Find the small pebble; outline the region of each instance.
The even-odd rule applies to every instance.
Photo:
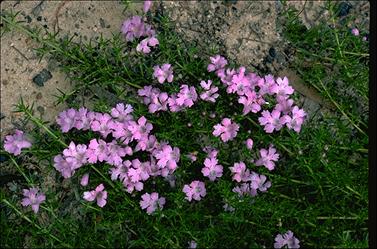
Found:
[[[105,22],[103,18],[100,18],[99,21],[101,28],[105,28],[106,26]]]
[[[274,47],[271,47],[269,50],[269,54],[273,59],[276,55],[276,51]]]
[[[352,5],[346,2],[342,2],[339,4],[338,13],[338,17],[342,17],[347,15],[352,7]]]
[[[50,79],[52,78],[52,76],[51,72],[46,69],[43,69],[42,71],[35,76],[34,76],[32,80],[33,80],[34,83],[41,87],[45,85],[43,84]]]
[[[33,20],[32,19],[28,14],[27,16],[25,16],[26,21],[27,19],[27,23],[29,23]]]

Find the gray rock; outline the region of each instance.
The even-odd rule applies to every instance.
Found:
[[[35,18],[39,17],[44,8],[43,9],[44,0],[43,0],[39,2],[33,9],[31,13],[32,13],[32,14]]]
[[[33,80],[33,82],[39,86],[44,86],[44,83],[50,79],[52,78],[52,76],[51,72],[46,69],[43,69],[42,71],[35,76],[34,76],[32,80]]]
[[[100,18],[99,21],[101,28],[105,28],[106,26],[105,22],[103,18]]]

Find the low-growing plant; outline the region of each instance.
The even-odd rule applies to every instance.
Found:
[[[35,125],[35,129],[29,132],[17,130],[5,138],[4,148],[11,161],[26,180],[22,201],[21,194],[9,201],[2,191],[2,203],[36,228],[34,245],[77,247],[206,247],[280,247],[298,248],[301,244],[314,247],[330,245],[332,240],[315,240],[329,234],[328,224],[318,230],[318,221],[325,223],[334,215],[331,208],[319,211],[313,206],[318,200],[339,202],[341,208],[358,208],[367,202],[367,193],[354,189],[353,178],[343,176],[344,185],[328,184],[337,181],[338,168],[333,169],[320,153],[331,154],[335,159],[341,149],[335,140],[348,136],[346,125],[337,124],[338,132],[335,136],[324,126],[313,125],[311,118],[299,105],[299,96],[289,84],[289,79],[250,72],[245,67],[230,62],[216,51],[200,56],[198,49],[184,41],[175,33],[168,20],[159,13],[151,18],[149,11],[151,1],[145,1],[144,12],[152,22],[148,23],[146,17],[134,16],[124,21],[121,32],[110,39],[99,38],[95,43],[74,42],[72,37],[58,38],[58,34],[41,35],[39,31],[20,25],[13,18],[1,17],[7,26],[21,29],[43,45],[38,50],[40,56],[48,55],[60,63],[63,70],[75,84],[73,90],[58,97],[57,104],[67,102],[68,108],[57,116],[56,123],[50,125],[33,114],[33,109],[21,100],[16,109]],[[42,188],[43,175],[37,175],[22,166],[27,154],[41,166],[46,164],[49,171],[58,172],[54,189]],[[367,214],[362,212],[355,219],[361,227]],[[23,214],[29,210],[20,206],[30,206],[36,215]],[[347,198],[356,198],[351,207],[343,207],[344,203],[351,204]],[[41,212],[52,217],[45,221],[41,221]],[[347,190],[346,200],[335,198],[344,194],[344,189],[343,185]],[[322,145],[336,148],[323,153]],[[350,141],[349,149],[359,145]],[[88,97],[90,105],[86,105],[83,96]],[[39,237],[47,234],[49,239]],[[330,117],[322,122],[331,122]]]

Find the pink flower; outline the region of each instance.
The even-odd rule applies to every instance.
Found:
[[[97,201],[97,205],[102,208],[106,205],[107,201],[106,202],[107,196],[107,191],[103,190],[105,189],[103,184],[101,184],[97,186],[95,190],[89,191],[84,192],[83,198],[88,201],[90,201],[90,202],[95,200]]]
[[[121,164],[115,165],[115,168],[111,168],[110,170],[111,176],[111,180],[117,180],[118,178],[122,181],[126,178],[128,177],[128,172],[132,164],[128,159]]]
[[[54,163],[53,165],[55,169],[61,173],[64,178],[69,178],[76,172],[74,171],[76,170],[72,169],[72,165],[66,161],[66,158],[61,155],[58,155],[54,157]]]
[[[172,94],[168,99],[168,103],[170,111],[173,112],[178,112],[183,109],[183,106],[178,105],[177,100],[177,94]]]
[[[95,115],[94,116],[94,112],[88,112],[88,109],[83,107],[76,112],[76,114],[74,122],[73,127],[79,130],[86,130],[90,129],[91,123]]]
[[[74,127],[74,126],[76,119],[76,110],[71,108],[69,109],[64,111],[60,113],[56,119],[57,124],[60,125],[61,129],[63,133],[67,132]]]
[[[253,196],[253,197],[257,195],[257,190],[253,188],[252,188],[250,183],[243,183],[239,186],[237,186],[232,189],[233,192],[238,193],[239,197],[246,196]]]
[[[166,177],[168,175],[169,171],[167,168],[163,168],[161,169],[156,163],[156,161],[154,157],[153,156],[149,157],[151,158],[149,162],[148,161],[144,163],[147,164],[148,162],[149,171],[149,175],[152,176],[158,176],[160,175]]]
[[[124,21],[124,22],[121,29],[122,33],[124,34],[127,41],[132,41],[136,38],[139,38],[143,36],[147,36],[147,37],[156,35],[155,34],[155,32],[150,25],[146,24],[143,22],[141,17],[139,16],[134,16],[130,18]]]
[[[300,241],[295,237],[294,236],[292,231],[291,233],[290,229],[288,232],[282,235],[280,234],[278,234],[275,238],[274,248],[281,248],[285,246],[285,245],[289,248],[300,248],[300,244],[299,246]]]
[[[105,138],[111,133],[111,129],[110,129],[112,121],[113,121],[110,115],[106,113],[97,113],[95,116],[95,117],[91,124],[91,128],[93,131],[97,131]]]
[[[271,114],[270,112],[266,110],[262,112],[262,117],[259,117],[258,120],[260,124],[264,126],[264,129],[266,133],[271,133],[275,130],[277,131],[281,129],[282,127],[286,122],[286,117],[280,117],[281,113],[279,112],[281,111],[273,110]]]
[[[145,98],[143,98],[143,103],[147,105],[151,103],[153,97],[160,94],[160,90],[158,88],[154,88],[151,86],[144,86],[144,88],[138,90],[138,95]]]
[[[244,108],[243,109],[243,115],[245,115],[249,113],[250,111],[254,113],[256,113],[260,111],[261,109],[261,105],[264,101],[259,96],[259,99],[255,91],[251,90],[246,90],[243,96],[239,97],[238,102],[238,103],[243,104]]]
[[[46,200],[46,196],[41,192],[39,193],[40,190],[37,188],[31,188],[29,189],[23,189],[23,194],[25,198],[22,199],[21,205],[24,206],[31,206],[34,213],[38,213],[40,204]]]
[[[144,39],[137,45],[136,50],[136,51],[141,52],[145,54],[147,54],[151,52],[151,48],[149,47],[154,47],[160,43],[156,37],[149,37]]]
[[[137,123],[134,121],[130,121],[128,129],[130,130],[133,135],[132,136],[133,139],[140,140],[148,136],[150,132],[153,128],[153,125],[147,122],[147,119],[143,116],[138,119]]]
[[[239,129],[239,125],[235,123],[232,123],[231,119],[227,118],[224,118],[221,123],[214,126],[214,130],[212,134],[217,137],[220,136],[223,142],[226,142],[235,138]]]
[[[217,76],[220,77],[220,78],[222,82],[226,86],[228,86],[232,84],[232,80],[233,76],[234,75],[236,74],[236,70],[232,69],[228,69],[224,70],[218,70],[217,72]]]
[[[294,106],[292,110],[292,117],[287,115],[284,116],[284,119],[288,129],[292,129],[298,133],[299,133],[301,129],[301,125],[303,124],[306,113],[303,109],[300,109],[296,106]]]
[[[171,83],[172,82],[174,77],[173,74],[173,70],[170,64],[164,64],[160,67],[159,65],[154,66],[154,71],[153,76],[158,79],[158,82],[162,84],[163,83],[167,80],[167,82]]]
[[[144,13],[147,13],[149,10],[152,4],[152,1],[148,0],[145,0],[144,2],[143,9]]]
[[[211,181],[215,181],[217,177],[218,178],[221,177],[223,172],[223,166],[219,165],[218,166],[218,162],[217,158],[213,157],[211,158],[206,158],[204,162],[205,167],[202,168],[201,172],[202,172],[204,176],[208,177],[210,180]]]
[[[263,80],[259,81],[258,82],[257,86],[261,89],[259,89],[259,94],[262,95],[268,94],[269,95],[273,95],[272,89],[276,87],[276,83],[274,78],[275,77],[269,74],[270,75],[266,75]]]
[[[251,84],[248,77],[245,74],[245,67],[240,67],[237,73],[232,76],[231,84],[228,86],[227,91],[229,93],[236,93],[241,96],[245,94],[245,92],[250,90]]]
[[[133,108],[132,106],[128,104],[124,105],[123,103],[118,103],[115,108],[112,108],[111,111],[111,115],[115,120],[120,122],[133,120],[133,116],[130,114],[133,112]]]
[[[159,198],[159,194],[155,192],[154,192],[150,194],[148,193],[146,193],[141,196],[142,200],[140,201],[140,205],[142,209],[146,209],[146,210],[149,215],[153,213],[158,208],[162,209],[166,201],[164,197]]]
[[[141,163],[138,159],[134,159],[132,162],[132,168],[129,169],[128,173],[129,179],[130,177],[131,182],[136,183],[140,181],[145,181],[150,177],[149,172],[149,164]]]
[[[186,155],[191,161],[191,162],[195,162],[197,159],[197,152],[190,152],[190,153]]]
[[[184,185],[183,191],[186,195],[185,199],[186,199],[191,202],[192,199],[197,200],[201,200],[201,198],[206,196],[206,191],[204,182],[198,181],[194,181],[189,184],[191,185]]]
[[[71,165],[71,169],[74,170],[79,168],[88,162],[88,159],[86,151],[87,151],[87,146],[85,145],[80,145],[82,144],[75,145],[74,142],[71,142],[68,148],[63,150],[63,154],[65,158],[66,161]]]
[[[87,186],[89,182],[89,173],[85,173],[87,174],[84,174],[80,182],[80,185],[83,186]]]
[[[213,157],[217,157],[218,152],[219,151],[214,148],[215,147],[210,146],[206,146],[202,149],[203,151],[203,152],[207,153],[207,157],[211,158]]]
[[[167,111],[168,98],[169,98],[168,94],[166,92],[162,92],[161,94],[155,95],[151,98],[151,102],[149,105],[148,109],[150,113],[154,113],[161,110],[162,111]]]
[[[220,69],[223,69],[227,64],[228,63],[226,59],[223,57],[219,55],[217,55],[213,57],[210,57],[211,64],[209,64],[207,68],[208,72],[216,71]]]
[[[110,164],[111,165],[117,165],[122,164],[122,156],[123,158],[126,154],[128,155],[132,155],[133,153],[132,148],[128,146],[125,148],[124,148],[117,144],[117,143],[114,139],[112,142],[108,143],[107,144],[108,152],[108,156],[106,162]]]
[[[276,110],[285,114],[287,114],[291,112],[292,110],[293,100],[291,99],[278,99],[278,102],[276,106],[275,105],[275,110]]]
[[[203,100],[211,102],[215,102],[217,97],[219,97],[219,94],[217,93],[218,89],[218,87],[211,87],[212,81],[210,80],[209,79],[207,84],[205,81],[201,81],[200,84],[205,91],[204,92],[200,94],[200,98]]]
[[[277,78],[276,83],[271,88],[271,92],[277,95],[277,99],[282,98],[288,98],[289,95],[293,94],[294,90],[291,86],[289,86],[288,78],[286,77],[285,76],[282,80],[279,76],[279,78]]]
[[[140,150],[142,151],[146,151],[150,152],[154,150],[155,149],[158,142],[157,141],[156,137],[153,135],[149,135],[148,138],[145,137],[138,142],[134,150],[136,152]]]
[[[130,177],[127,177],[123,179],[123,184],[126,189],[126,190],[128,193],[132,193],[134,190],[139,191],[143,190],[144,186],[143,182],[132,182]]]
[[[12,135],[8,135],[5,137],[4,146],[5,151],[12,154],[16,156],[21,154],[21,149],[25,148],[29,148],[33,145],[32,144],[26,137],[23,132],[24,131],[19,130],[15,130],[15,133]]]
[[[132,134],[128,131],[127,127],[128,128],[129,121],[124,121],[120,122],[116,121],[114,119],[109,122],[109,127],[111,131],[112,136],[117,139],[124,138],[128,138],[127,140],[128,142],[126,143],[127,145],[130,139],[132,139]]]
[[[271,186],[271,182],[269,181],[266,182],[267,178],[265,175],[259,175],[253,172],[251,175],[251,180],[250,187],[256,190],[258,189],[258,190],[262,192],[266,192],[268,188],[272,187]]]
[[[234,166],[229,168],[233,174],[232,179],[238,182],[246,182],[250,180],[250,170],[246,168],[246,167],[245,163],[241,161],[242,162],[236,163],[234,163]]]
[[[277,162],[279,158],[279,154],[277,152],[276,154],[276,149],[271,146],[270,146],[268,150],[268,151],[265,149],[261,149],[260,152],[260,156],[262,157],[255,162],[256,166],[260,166],[263,165],[270,171],[274,169],[275,165],[274,161]]]
[[[181,85],[180,90],[180,91],[177,95],[176,103],[180,106],[189,107],[191,107],[197,99],[197,94],[194,86],[189,87],[188,85]]]
[[[169,168],[167,169],[174,171],[177,167],[177,163],[179,162],[180,158],[180,152],[179,148],[175,147],[174,146],[174,150],[170,145],[165,145],[155,154],[156,159],[158,159],[157,164],[159,166],[162,168],[166,166]]]
[[[351,31],[351,33],[355,36],[359,36],[359,30],[357,28],[353,28]]]
[[[193,241],[189,241],[188,244],[189,244],[188,248],[191,249],[196,249],[197,247],[197,243],[196,242],[192,240]]]
[[[119,140],[122,144],[127,145],[134,140],[133,135],[133,134],[129,128],[132,126],[130,125],[132,121],[125,121],[121,124],[117,124],[118,127],[112,127],[113,131],[113,133],[112,133],[114,137],[119,139]]]
[[[248,138],[245,142],[247,149],[251,150],[253,146],[253,140],[250,138]]]
[[[93,163],[97,163],[97,161],[103,162],[103,161],[107,160],[109,152],[108,150],[107,143],[104,141],[100,139],[92,139],[89,144],[87,151],[88,162]]]

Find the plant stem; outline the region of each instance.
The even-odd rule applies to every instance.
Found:
[[[33,122],[38,126],[42,128],[52,137],[62,145],[65,147],[68,147],[68,145],[64,142],[50,130],[50,129],[40,122],[40,120],[34,117],[31,112],[27,109],[25,109],[24,112],[32,121]]]
[[[14,156],[10,156],[10,158],[12,162],[16,167],[17,169],[25,179],[29,185],[33,186],[34,185],[33,183],[26,175],[20,167],[13,157]]]
[[[19,215],[24,219],[34,226],[43,233],[46,233],[52,238],[63,245],[65,247],[72,248],[72,246],[64,243],[58,238],[52,234],[47,232],[44,228],[43,230],[42,227],[35,223],[31,220],[25,215],[20,211],[13,205],[5,199],[1,200],[7,205],[10,207]]]
[[[356,129],[364,135],[367,136],[367,134],[352,121],[348,116],[342,109],[334,100],[329,93],[327,89],[323,83],[320,78],[317,78],[325,92],[330,100],[336,107],[348,120]]]

